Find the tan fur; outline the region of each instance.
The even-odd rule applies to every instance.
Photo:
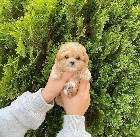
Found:
[[[68,86],[69,82],[71,83],[72,81],[75,85],[76,86],[72,88],[66,91],[68,91],[68,96],[71,97],[77,94],[80,80],[82,79],[85,80],[90,80],[91,76],[91,74],[89,70],[88,69],[88,65],[89,59],[87,54],[86,51],[85,47],[80,44],[77,42],[67,42],[69,43],[62,44],[62,45],[56,56],[55,63],[55,69],[52,71],[50,76],[54,79],[60,78],[63,73],[67,71],[76,71],[76,72],[67,82],[64,87],[63,92]],[[55,100],[57,104],[63,107],[63,104],[61,96],[59,95],[60,96],[56,97],[56,100]],[[75,67],[71,66],[70,65],[70,61],[74,61],[75,63]],[[80,60],[75,59],[78,57],[80,57]],[[66,56],[70,57],[67,59],[64,57]]]

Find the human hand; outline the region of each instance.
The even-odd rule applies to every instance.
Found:
[[[70,98],[67,96],[62,92],[61,94],[64,106],[64,108],[66,112],[67,115],[79,115],[83,116],[87,110],[90,104],[90,93],[89,95],[90,84],[89,82],[85,80],[81,80],[80,83],[79,87],[78,92],[74,97]]]
[[[62,76],[61,77],[57,79],[52,79],[50,76],[47,83],[45,87],[42,91],[42,96],[46,102],[47,103],[51,102],[55,97],[59,95],[60,92],[63,88],[68,79],[76,73],[74,72],[64,72]],[[54,66],[53,66],[51,72],[54,68]]]

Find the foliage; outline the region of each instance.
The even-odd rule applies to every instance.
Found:
[[[139,15],[140,8],[137,0],[82,0],[32,0],[1,0],[0,3],[0,80],[0,108],[4,107],[8,105],[20,95],[24,92],[28,91],[35,92],[40,88],[45,86],[55,59],[56,54],[61,44],[70,41],[77,41],[85,46],[90,59],[89,64],[89,68],[92,74],[90,94],[91,94],[91,104],[86,114],[86,130],[91,133],[93,137],[140,137],[140,71],[140,44],[139,35],[140,27]],[[52,110],[48,112],[45,120],[42,124],[36,131],[30,130],[25,136],[29,137],[42,136],[54,137],[62,127],[62,120],[65,113],[62,108],[56,105]]]

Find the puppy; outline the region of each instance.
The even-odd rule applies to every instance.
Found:
[[[62,44],[59,51],[58,52],[56,56],[54,68],[55,69],[51,72],[50,76],[54,79],[60,78],[63,73],[67,71],[76,71],[76,73],[68,80],[63,89],[63,91],[67,96],[71,97],[77,94],[80,80],[82,79],[85,80],[90,80],[91,76],[91,74],[89,70],[88,69],[88,65],[89,59],[87,54],[86,51],[85,47],[80,44],[77,42],[67,42],[69,43]],[[63,102],[60,94],[55,100],[57,104],[63,107]]]

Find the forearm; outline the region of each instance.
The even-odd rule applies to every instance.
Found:
[[[44,121],[47,110],[48,111],[53,107],[54,103],[52,100],[51,104],[47,104],[43,98],[41,92],[42,89],[41,89],[35,93],[26,92],[20,96],[14,101],[11,104],[11,105],[2,109],[0,109],[0,136],[5,137],[14,137],[18,136],[22,137],[29,129],[37,129],[41,124]]]
[[[91,135],[87,132],[85,130],[85,118],[84,116],[72,115],[66,115],[64,116],[64,120],[63,129],[58,133],[57,137],[91,137]]]

